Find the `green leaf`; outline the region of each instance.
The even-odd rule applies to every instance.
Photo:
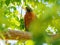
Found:
[[[10,4],[10,0],[6,0],[5,2],[7,6]]]
[[[56,40],[51,44],[54,45],[60,45],[60,39]]]
[[[21,4],[21,0],[15,0],[16,2],[20,2]]]

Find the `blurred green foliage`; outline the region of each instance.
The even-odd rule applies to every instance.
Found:
[[[31,23],[33,24],[31,24],[29,29],[33,35],[33,39],[32,39],[35,43],[35,45],[43,45],[45,43],[48,45],[52,45],[50,44],[55,45],[60,45],[59,41],[60,43],[59,39],[60,41],[60,36],[57,37],[59,37],[58,40],[54,40],[53,43],[51,37],[53,37],[53,35],[60,34],[60,0],[0,0],[0,31],[6,30],[11,28],[12,29],[24,30],[25,26],[24,28],[24,19],[22,13],[23,12],[22,10],[20,14],[16,7],[17,6],[23,6],[23,7],[27,5],[27,4],[30,5],[38,18],[37,20],[36,18],[36,20]],[[19,15],[21,16],[18,16]]]

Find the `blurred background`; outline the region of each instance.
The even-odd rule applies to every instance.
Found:
[[[30,32],[32,35],[32,39],[25,42],[24,43],[27,43],[25,44],[20,44],[22,43],[24,42],[19,41],[21,43],[16,44],[19,45],[60,45],[59,41],[60,43],[60,0],[0,0],[0,32],[8,31],[9,29],[12,30],[18,30],[25,31],[24,19],[25,13],[26,15],[26,10],[24,9],[28,4],[30,6],[37,17],[37,19],[31,23],[30,27],[29,28]]]

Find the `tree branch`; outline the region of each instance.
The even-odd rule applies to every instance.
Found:
[[[30,32],[21,31],[17,30],[10,30],[1,34],[3,34],[5,40],[27,40],[32,39],[32,36]],[[0,38],[2,39],[1,36]]]

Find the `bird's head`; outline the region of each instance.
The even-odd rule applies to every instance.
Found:
[[[28,5],[26,5],[21,7],[25,10],[27,11],[25,12],[32,12],[32,7]]]
[[[32,12],[32,11],[31,7],[27,6],[26,7],[26,11],[28,12]]]

